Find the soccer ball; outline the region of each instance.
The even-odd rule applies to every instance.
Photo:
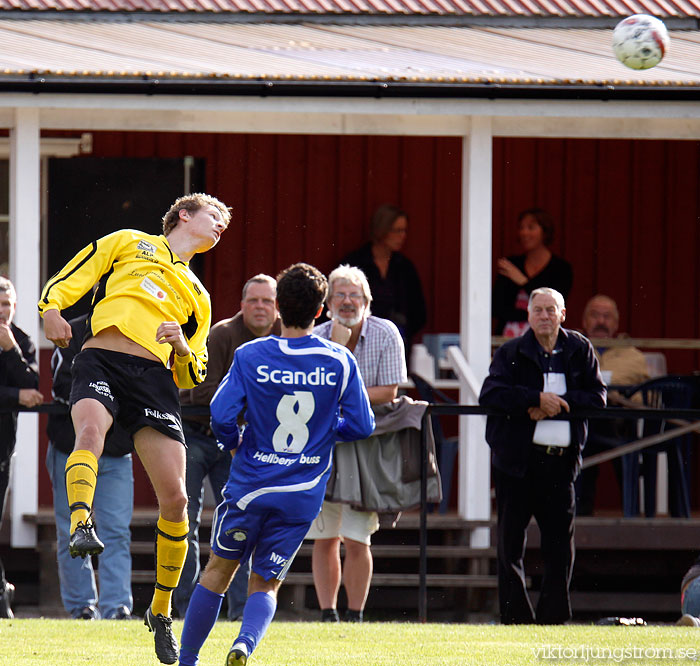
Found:
[[[655,17],[642,14],[637,14],[628,17],[619,22],[613,31],[613,50],[618,60],[623,64],[631,69],[640,70],[648,69],[655,66],[661,61],[669,47],[669,38],[667,30],[663,22]]]

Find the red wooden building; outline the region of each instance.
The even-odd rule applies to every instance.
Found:
[[[203,276],[212,296],[215,321],[237,311],[241,287],[249,275],[259,272],[274,274],[294,261],[306,260],[329,272],[342,255],[365,241],[370,212],[381,202],[395,202],[410,213],[409,234],[405,250],[418,267],[428,299],[429,317],[424,333],[459,331],[459,297],[461,205],[461,141],[452,137],[340,136],[94,132],[91,158],[175,158],[188,155],[205,160],[207,188],[233,207],[233,222],[217,249],[204,257]],[[602,291],[615,297],[621,309],[621,328],[637,337],[698,338],[699,310],[695,305],[700,278],[698,266],[700,203],[696,184],[700,181],[700,145],[697,141],[495,138],[493,142],[493,259],[517,251],[515,222],[518,211],[535,205],[550,209],[559,223],[553,249],[573,263],[575,280],[568,306],[569,326],[578,327],[583,304],[589,296]],[[696,352],[666,351],[670,371],[686,374],[700,368]],[[148,505],[154,500],[143,474],[137,486],[137,504]],[[51,504],[50,484],[42,465],[39,503]],[[41,381],[48,395],[49,377],[44,370]],[[47,445],[43,436],[40,461]],[[46,369],[48,350],[42,360]]]
[[[516,251],[515,219],[519,210],[537,205],[551,210],[559,224],[554,250],[574,264],[574,286],[568,305],[569,325],[578,326],[584,301],[597,291],[611,294],[620,304],[623,329],[637,336],[696,337],[699,325],[696,305],[700,158],[700,43],[697,2],[637,2],[632,9],[662,16],[672,31],[672,50],[660,66],[645,72],[626,70],[611,56],[610,33],[623,11],[615,3],[559,0],[545,5],[521,2],[313,3],[206,3],[96,2],[88,5],[59,0],[31,4],[1,0],[0,128],[10,131],[9,265],[19,296],[17,321],[37,339],[41,337],[33,303],[52,262],[87,233],[92,234],[108,211],[98,202],[108,194],[120,205],[108,207],[115,221],[129,221],[140,212],[131,196],[90,179],[100,163],[123,161],[123,174],[148,162],[154,168],[146,189],[173,182],[165,166],[196,164],[196,182],[234,207],[234,222],[219,246],[199,267],[213,298],[215,320],[235,312],[242,283],[255,272],[275,273],[293,261],[307,260],[329,271],[344,254],[364,241],[370,212],[380,203],[393,202],[410,212],[407,252],[419,269],[429,304],[428,332],[461,332],[462,348],[478,382],[490,358],[490,311],[491,259]],[[14,489],[13,532],[19,545],[31,545],[31,529],[21,517],[51,500],[43,466],[44,426],[24,419],[27,445],[19,448],[15,465],[30,482]],[[460,463],[459,484],[481,499],[475,518],[488,509],[488,457],[480,424],[471,420]],[[91,135],[91,147],[77,156],[45,162],[44,141]],[[695,352],[668,352],[669,370],[691,373],[699,364]],[[77,196],[96,196],[85,219],[59,217]],[[143,481],[136,503],[149,503],[152,497]],[[47,352],[42,352],[43,387],[48,395]],[[463,514],[472,501],[466,494],[459,501]],[[460,399],[467,402],[470,388],[464,381]]]

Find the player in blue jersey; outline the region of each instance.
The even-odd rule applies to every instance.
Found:
[[[196,666],[201,647],[217,620],[223,597],[241,560],[253,557],[249,591],[240,631],[227,657],[226,666],[243,666],[263,637],[277,608],[275,596],[313,520],[319,514],[331,465],[334,442],[367,438],[374,429],[374,416],[354,357],[346,348],[311,334],[315,319],[320,315],[327,290],[327,280],[317,269],[307,264],[294,264],[277,277],[277,300],[282,322],[282,335],[256,339],[237,348],[231,368],[211,401],[212,427],[221,445],[230,450],[237,449],[223,496],[214,516],[211,557],[194,592],[185,617],[179,661],[181,666]],[[243,409],[248,425],[241,434],[237,418]]]

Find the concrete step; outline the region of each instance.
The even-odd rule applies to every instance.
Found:
[[[427,574],[425,583],[430,587],[442,587],[451,588],[455,587],[493,589],[497,587],[497,576],[476,575]],[[407,574],[373,573],[371,585],[375,587],[417,587],[419,583],[419,574]],[[313,575],[309,572],[290,572],[285,579],[285,586],[296,585],[309,586],[313,585]],[[150,570],[132,570],[132,583],[145,584],[154,584],[154,572]]]
[[[496,559],[496,548],[481,549],[457,545],[428,545],[426,549],[427,557],[431,558],[456,559]],[[371,546],[371,551],[374,558],[399,558],[403,559],[418,558],[420,553],[420,546],[412,544],[378,544]],[[146,555],[154,552],[154,545],[152,541],[131,541],[131,554]],[[300,547],[297,557],[311,557],[313,544],[305,543]],[[210,549],[209,543],[200,541],[200,554],[208,556]]]

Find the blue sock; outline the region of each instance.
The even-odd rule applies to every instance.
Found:
[[[198,583],[191,597],[185,618],[181,639],[180,655],[179,662],[180,666],[197,666],[199,659],[199,652],[216,622],[218,618],[224,595],[213,592]]]
[[[264,636],[275,613],[276,609],[276,598],[264,592],[256,592],[249,596],[244,608],[242,623],[240,629],[239,634],[234,643],[243,642],[247,645],[249,656],[253,652],[257,645]]]

